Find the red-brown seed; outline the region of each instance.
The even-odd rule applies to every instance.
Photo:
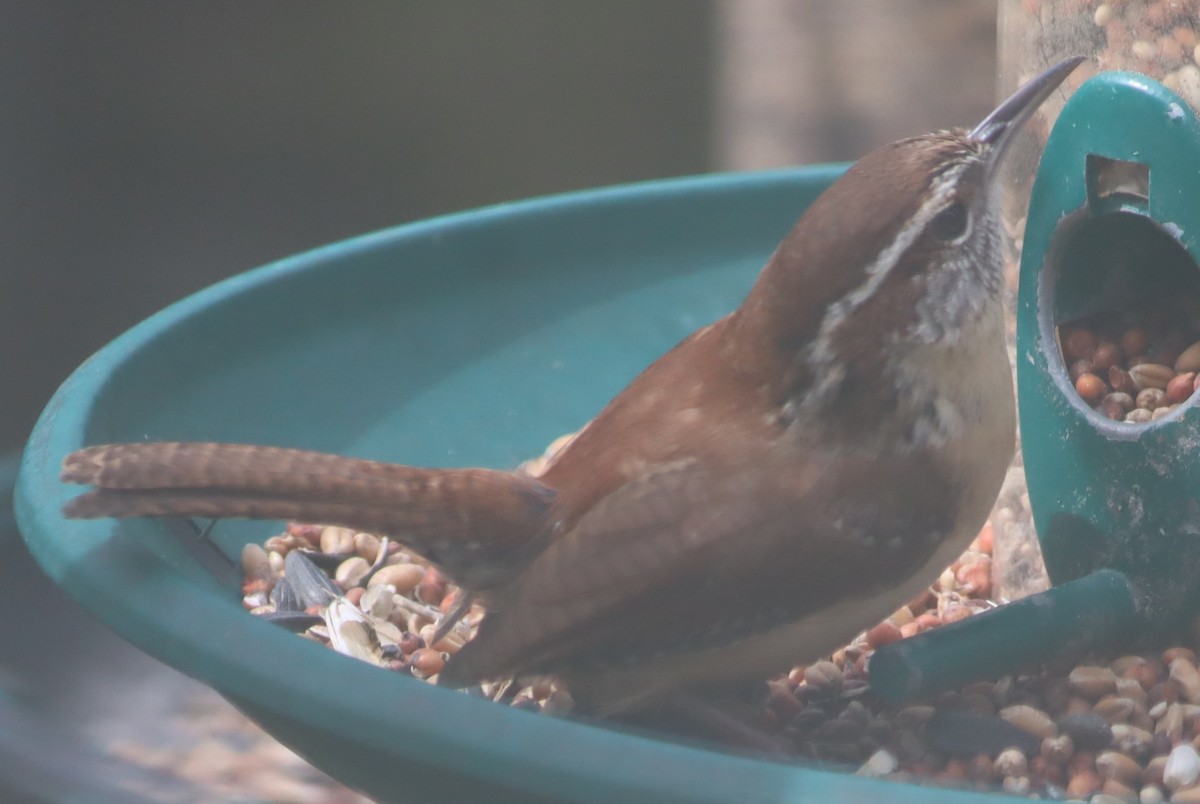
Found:
[[[920,626],[921,630],[927,630],[939,627],[942,623],[942,618],[935,612],[927,611],[917,616],[915,622]]]
[[[412,654],[410,663],[415,675],[425,678],[439,673],[445,664],[445,658],[442,653],[431,648],[422,648],[417,650]]]
[[[1130,700],[1112,695],[1100,699],[1093,707],[1093,712],[1101,716],[1111,724],[1122,723],[1127,723],[1136,710],[1136,703]]]
[[[768,684],[768,704],[770,708],[789,720],[805,708],[804,704],[797,699],[789,686],[785,683],[771,680]]]
[[[902,639],[900,630],[897,626],[890,622],[885,620],[869,630],[866,635],[868,644],[873,650],[883,646]]]
[[[1094,769],[1094,756],[1092,753],[1083,751],[1076,751],[1070,758],[1067,763],[1067,772],[1073,775],[1081,771]]]
[[[1053,764],[1041,755],[1033,757],[1030,761],[1030,769],[1035,778],[1047,783],[1061,787],[1065,785],[1066,777],[1063,768],[1060,764]]]
[[[965,761],[961,759],[955,758],[948,761],[942,771],[938,773],[936,778],[940,780],[953,782],[960,781],[967,778],[967,767]]]
[[[1136,784],[1140,777],[1141,767],[1135,760],[1117,751],[1105,751],[1098,756],[1095,761],[1096,769],[1104,779],[1114,779],[1126,785]]]
[[[1137,389],[1132,378],[1127,371],[1117,366],[1109,368],[1108,375],[1109,383],[1112,388],[1113,392],[1125,393],[1131,395],[1136,393]]]
[[[1188,648],[1176,645],[1172,647],[1165,649],[1161,655],[1161,660],[1163,664],[1169,667],[1172,662],[1181,658],[1185,659],[1194,666],[1197,662],[1197,657],[1194,651]]]
[[[1165,755],[1154,757],[1147,762],[1142,774],[1142,783],[1146,785],[1156,785],[1160,787],[1164,785],[1163,775],[1168,757]]]
[[[1080,397],[1090,404],[1094,404],[1100,401],[1108,391],[1108,389],[1103,380],[1094,374],[1088,373],[1084,373],[1079,376],[1075,383],[1076,390]]]
[[[461,590],[456,588],[443,597],[439,605],[439,612],[446,615],[458,602],[461,598],[462,594]]]
[[[299,539],[314,547],[319,544],[320,536],[325,526],[297,523],[289,523],[286,528],[286,533]]]
[[[1123,421],[1127,412],[1121,404],[1111,398],[1114,394],[1108,394],[1098,405],[1097,410],[1105,417],[1114,421]]]
[[[1123,392],[1115,391],[1105,396],[1101,404],[1111,404],[1116,408],[1120,408],[1123,412],[1127,412],[1135,408],[1135,400],[1130,394]]]
[[[963,565],[956,574],[956,580],[961,592],[967,595],[980,598],[988,598],[991,593],[991,561],[982,556],[979,560]]]
[[[428,567],[416,587],[416,598],[421,602],[429,604],[440,604],[446,594],[447,582],[444,576],[434,567]]]
[[[1113,341],[1101,341],[1096,347],[1091,358],[1094,366],[1098,373],[1103,373],[1118,363],[1121,357],[1119,347]]]
[[[990,521],[984,523],[984,525],[972,543],[969,549],[979,552],[991,555],[994,550],[994,529]]]
[[[399,648],[404,655],[412,654],[415,651],[424,647],[424,642],[417,634],[406,631],[402,633],[398,643]]]
[[[242,587],[242,593],[244,597],[257,594],[268,594],[274,586],[273,581],[269,579],[257,578],[252,578],[243,582]]]
[[[1073,798],[1084,799],[1101,789],[1102,782],[1095,770],[1085,769],[1071,775],[1066,788],[1068,795]]]
[[[967,777],[974,781],[985,782],[989,782],[993,780],[995,776],[995,770],[993,760],[986,754],[980,754],[971,759],[967,767]]]
[[[1181,403],[1191,396],[1194,390],[1196,378],[1196,372],[1187,372],[1177,375],[1169,381],[1166,390],[1166,397],[1168,404]]]
[[[925,589],[910,601],[907,605],[910,610],[915,614],[919,614],[923,612],[936,602],[936,594],[930,587],[926,587]]]
[[[1138,664],[1129,666],[1121,674],[1121,678],[1132,678],[1141,685],[1141,689],[1149,691],[1162,679],[1163,668],[1155,661],[1145,661]]]
[[[1085,359],[1091,359],[1096,348],[1096,340],[1094,335],[1089,329],[1079,328],[1069,332],[1064,341],[1064,352],[1068,359],[1072,360]]]
[[[1077,381],[1080,376],[1087,374],[1094,374],[1096,370],[1094,363],[1090,360],[1084,359],[1080,359],[1071,363],[1068,369],[1068,375],[1073,383]]]
[[[1120,346],[1123,353],[1128,356],[1133,356],[1140,355],[1146,350],[1148,343],[1148,337],[1145,331],[1139,328],[1133,328],[1126,331],[1123,335],[1120,341]]]

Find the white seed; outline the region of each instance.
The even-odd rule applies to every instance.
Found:
[[[347,528],[329,526],[323,528],[320,535],[319,544],[321,552],[329,554],[348,553],[354,551],[354,531]]]
[[[370,566],[367,561],[360,556],[353,556],[337,566],[333,579],[344,589],[348,589],[356,585],[369,570]]]
[[[260,591],[244,596],[243,601],[243,607],[251,611],[260,608],[269,604],[269,599],[268,594],[264,591]]]
[[[364,532],[359,532],[354,534],[354,549],[357,554],[369,562],[373,562],[376,560],[380,546],[380,539],[372,534]]]
[[[1013,748],[1002,751],[995,759],[994,766],[996,772],[1006,777],[1020,777],[1025,775],[1029,769],[1026,757],[1020,750]]]
[[[1200,755],[1190,743],[1185,742],[1178,745],[1169,754],[1163,774],[1163,781],[1168,789],[1175,791],[1193,786],[1200,780]]]
[[[376,641],[366,615],[344,598],[337,598],[322,612],[328,631],[332,647],[339,652],[375,664],[382,664],[382,658]]]
[[[898,758],[886,749],[880,749],[870,756],[856,772],[859,776],[880,777],[885,776],[895,771],[899,765]]]
[[[1164,390],[1152,387],[1146,388],[1138,392],[1135,403],[1137,407],[1145,410],[1154,411],[1162,407],[1166,404],[1166,395]]]
[[[1145,40],[1136,40],[1131,47],[1131,52],[1138,58],[1147,61],[1154,60],[1157,54],[1157,49],[1153,43]]]
[[[1155,785],[1148,785],[1139,790],[1139,804],[1162,804],[1165,798],[1161,789]]]
[[[1156,421],[1166,417],[1173,412],[1173,407],[1169,406],[1165,406],[1154,409],[1151,413],[1151,421]]]
[[[385,565],[375,573],[368,582],[368,588],[371,586],[384,584],[393,586],[398,594],[407,595],[414,589],[424,575],[425,570],[422,566],[411,563]]]
[[[1026,776],[1015,777],[1011,776],[1005,776],[1001,785],[1003,790],[1010,795],[1017,796],[1027,796],[1031,788],[1031,784],[1030,779]]]
[[[368,587],[362,596],[359,605],[361,610],[381,619],[387,619],[394,609],[395,588],[388,585],[382,584]]]
[[[1178,87],[1176,91],[1194,108],[1200,108],[1200,68],[1195,64],[1189,64],[1183,66],[1174,74],[1178,76]],[[1193,56],[1200,53],[1200,45],[1197,45],[1197,49]]]

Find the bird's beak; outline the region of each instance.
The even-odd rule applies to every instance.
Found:
[[[990,146],[988,157],[989,171],[993,171],[1002,161],[1016,134],[1051,93],[1086,57],[1076,56],[1065,60],[1046,70],[1021,87],[1003,102],[969,133],[969,138]]]

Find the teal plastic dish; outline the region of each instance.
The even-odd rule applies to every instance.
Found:
[[[150,654],[215,688],[284,743],[343,782],[381,800],[828,801],[941,802],[992,798],[911,786],[729,755],[581,723],[517,711],[384,671],[317,646],[243,612],[234,571],[213,573],[194,537],[169,521],[68,521],[59,510],[79,490],[58,482],[62,456],[86,444],[139,439],[205,439],[286,445],[423,465],[511,467],[590,418],[645,365],[689,332],[733,309],[796,217],[843,168],[827,166],[774,173],[665,181],[509,204],[396,228],[313,251],[230,279],[171,306],[114,341],[78,369],[48,403],[22,459],[15,500],[19,526],[37,560],[53,579],[112,629]],[[244,543],[278,532],[278,524],[221,521],[211,535],[227,557],[236,557]]]

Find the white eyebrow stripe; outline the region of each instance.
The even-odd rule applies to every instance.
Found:
[[[902,257],[937,214],[950,205],[960,176],[968,164],[964,162],[946,171],[934,179],[931,194],[919,208],[907,226],[903,227],[892,241],[865,270],[866,279],[863,283],[829,306],[809,352],[808,361],[815,374],[823,378],[816,388],[815,399],[821,399],[830,388],[839,382],[846,372],[835,370],[836,363],[831,346],[833,334],[851,313],[872,297],[894,269]]]

